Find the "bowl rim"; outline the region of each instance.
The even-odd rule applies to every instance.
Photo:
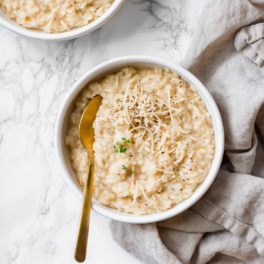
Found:
[[[121,213],[116,210],[102,205],[93,197],[92,209],[98,213],[111,219],[129,223],[140,224],[150,223],[164,220],[179,214],[191,207],[194,204],[205,194],[215,179],[219,170],[223,156],[224,150],[224,131],[222,119],[218,108],[213,98],[203,84],[191,73],[180,66],[166,60],[154,57],[141,55],[130,55],[109,60],[93,68],[83,75],[73,86],[66,96],[58,113],[55,128],[55,146],[59,163],[63,173],[63,176],[70,188],[81,201],[82,199],[82,192],[80,186],[78,186],[70,174],[64,162],[62,145],[64,145],[64,138],[62,139],[61,135],[67,109],[72,105],[72,98],[80,94],[86,84],[93,80],[92,77],[101,72],[110,72],[114,67],[118,69],[130,64],[152,64],[158,67],[167,68],[181,75],[187,81],[195,85],[206,106],[212,117],[215,134],[215,152],[213,161],[209,172],[204,181],[200,184],[191,197],[165,211],[158,213],[143,215],[136,215],[125,213]]]
[[[39,30],[25,28],[18,24],[14,21],[7,17],[5,13],[0,9],[0,24],[6,28],[20,35],[31,38],[36,39],[44,40],[59,41],[67,40],[76,38],[84,35],[93,31],[101,26],[106,22],[114,15],[124,2],[126,0],[114,0],[114,1],[110,8],[101,16],[92,22],[87,25],[81,27],[77,27],[64,32],[56,33],[49,33]]]

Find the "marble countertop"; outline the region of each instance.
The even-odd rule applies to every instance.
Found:
[[[74,40],[61,42],[50,42],[34,40],[20,36],[0,26],[0,209],[1,213],[0,220],[0,264],[10,264],[75,263],[73,256],[81,203],[71,191],[64,181],[55,156],[54,145],[54,125],[60,104],[71,87],[77,79],[94,66],[109,59],[125,55],[141,54],[159,57],[179,64],[186,53],[194,27],[203,5],[203,1],[191,0],[127,0],[115,16],[101,28],[87,35]],[[99,264],[109,263],[122,264],[140,264],[141,262],[119,247],[113,240],[108,226],[109,220],[93,212],[91,218],[91,222],[88,251],[86,263]]]

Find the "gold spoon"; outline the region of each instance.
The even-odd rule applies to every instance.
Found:
[[[88,151],[89,163],[89,168],[88,177],[84,189],[83,199],[78,232],[75,250],[75,257],[76,261],[81,262],[85,260],[86,256],[88,237],[89,228],[90,214],[92,202],[93,183],[94,173],[94,157],[93,153],[94,133],[93,123],[96,117],[96,114],[100,106],[102,100],[101,96],[97,95],[91,100],[83,112],[79,126],[79,133],[81,141],[84,146]]]

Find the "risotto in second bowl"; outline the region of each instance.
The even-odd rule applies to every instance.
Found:
[[[114,1],[115,0],[18,0],[0,0],[0,6],[6,15],[20,25],[27,28],[42,30],[49,33],[56,33],[70,30],[70,29],[87,25],[101,16],[108,10]]]
[[[139,215],[154,213],[166,210],[190,197],[209,172],[214,155],[214,132],[211,118],[202,99],[195,88],[176,74],[169,70],[160,68],[152,69],[138,69],[127,67],[96,82],[90,83],[84,90],[76,102],[76,106],[70,117],[70,123],[65,142],[69,149],[73,167],[76,172],[77,178],[81,185],[84,186],[88,170],[88,160],[87,153],[79,138],[78,127],[82,113],[91,98],[98,94],[102,96],[103,100],[94,123],[95,136],[94,149],[95,168],[94,189],[94,197],[102,204],[122,212],[131,213]]]

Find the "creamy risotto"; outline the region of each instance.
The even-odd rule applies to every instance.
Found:
[[[15,21],[20,25],[26,28],[29,28],[41,30],[52,33],[67,31],[75,27],[80,27],[88,24],[103,15],[110,7],[115,0],[18,0],[0,0],[0,5],[2,9],[8,17]]]
[[[84,90],[76,102],[76,106],[70,117],[70,123],[65,142],[69,149],[73,167],[76,172],[78,180],[83,187],[87,176],[88,166],[87,153],[80,141],[78,134],[78,125],[83,111],[90,99],[98,94],[102,95],[103,100],[94,123],[95,136],[94,149],[95,166],[94,197],[102,204],[120,211],[140,215],[160,212],[166,210],[190,197],[200,183],[204,180],[208,173],[214,156],[214,132],[211,118],[202,99],[195,88],[173,72],[161,68],[153,69],[138,69],[127,67],[96,82],[90,83]]]

